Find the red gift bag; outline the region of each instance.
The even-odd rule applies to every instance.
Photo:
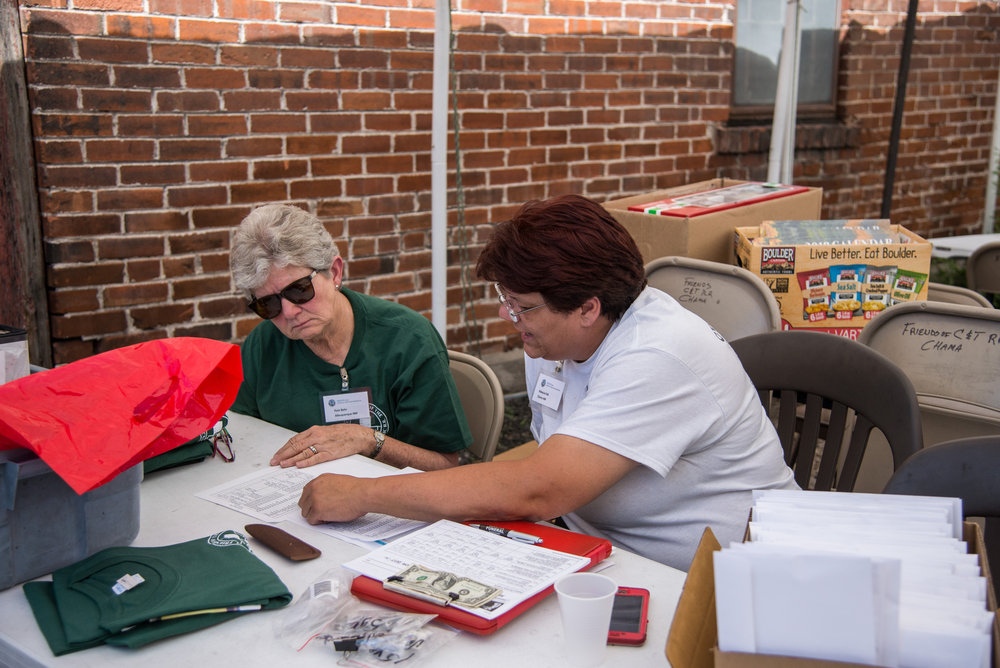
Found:
[[[238,346],[209,339],[182,337],[146,342],[110,351],[0,385],[0,449],[23,447],[32,450],[80,495],[114,478],[119,473],[148,458],[163,453],[195,437],[215,424],[234,401],[243,377]]]

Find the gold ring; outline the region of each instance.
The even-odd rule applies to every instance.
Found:
[[[313,454],[318,454],[318,450],[317,449],[314,445],[310,445],[308,449],[312,451]]]

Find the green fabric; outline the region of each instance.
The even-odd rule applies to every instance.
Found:
[[[103,644],[138,647],[153,641],[218,624],[248,612],[225,612],[201,614],[161,620],[155,618],[187,612],[244,605],[260,605],[264,610],[284,606],[292,599],[291,594],[273,571],[250,552],[244,536],[236,531],[225,531],[207,537],[171,546],[151,548],[117,547],[103,550],[81,561],[54,572],[52,581],[27,583],[23,588],[36,619],[52,651],[56,656]],[[140,575],[145,581],[116,596],[112,587],[123,575]]]
[[[157,471],[202,461],[213,453],[212,440],[199,438],[180,445],[170,450],[148,459],[143,462],[143,468],[144,476]]]
[[[404,442],[438,452],[455,452],[471,445],[472,439],[449,368],[447,351],[433,324],[413,310],[395,303],[342,289],[354,311],[355,325],[352,343],[343,365],[349,375],[351,390],[367,386],[372,391],[370,408],[372,427]],[[231,410],[266,420],[297,432],[324,423],[321,399],[322,395],[340,392],[341,385],[340,367],[321,360],[302,342],[288,339],[269,321],[262,321],[248,336],[241,348],[244,380]]]

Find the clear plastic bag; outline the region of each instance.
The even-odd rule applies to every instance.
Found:
[[[428,659],[434,652],[457,634],[454,630],[429,624],[437,615],[399,612],[380,607],[366,605],[356,600],[345,607],[337,618],[312,639],[337,652],[343,652],[337,665],[370,668],[392,665],[418,666]]]
[[[297,650],[301,650],[343,611],[347,605],[356,600],[350,592],[352,577],[342,569],[338,568],[326,572],[310,586],[277,616],[274,622],[274,632],[278,639]]]

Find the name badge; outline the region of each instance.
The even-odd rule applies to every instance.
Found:
[[[322,395],[322,407],[325,424],[347,423],[360,424],[366,427],[371,427],[371,418],[369,406],[369,394],[366,388],[355,391]]]
[[[553,410],[557,410],[562,398],[565,382],[546,374],[542,373],[539,376],[532,394],[531,400]]]

